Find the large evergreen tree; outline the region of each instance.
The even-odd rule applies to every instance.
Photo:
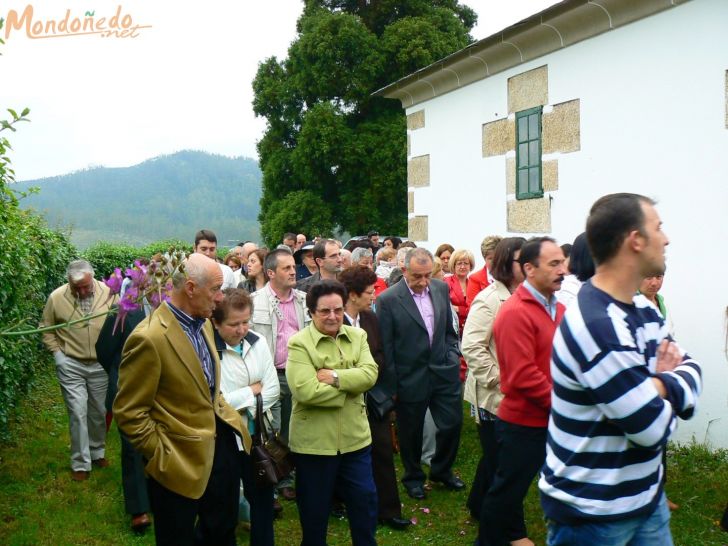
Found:
[[[258,144],[260,165],[263,172],[263,192],[260,215],[262,235],[269,245],[279,243],[284,232],[299,231],[312,235],[330,233],[337,229],[361,234],[374,227],[384,233],[401,234],[406,232],[406,140],[405,117],[398,102],[370,96],[374,91],[467,45],[471,39],[469,33],[476,21],[476,13],[456,0],[305,0],[304,11],[297,25],[298,37],[290,46],[287,59],[280,61],[274,57],[261,62],[254,83],[254,112],[267,119],[267,131]]]

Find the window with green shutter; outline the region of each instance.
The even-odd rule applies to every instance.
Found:
[[[542,131],[542,107],[540,106],[516,113],[516,199],[523,199],[543,197],[542,176],[542,164],[541,157],[542,143],[541,139]]]

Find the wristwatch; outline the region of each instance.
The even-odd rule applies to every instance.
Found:
[[[337,373],[337,372],[332,370],[333,384],[334,387],[338,389],[340,386],[339,381],[339,377]]]

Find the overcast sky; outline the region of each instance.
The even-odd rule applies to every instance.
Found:
[[[255,145],[265,129],[265,120],[253,116],[251,84],[259,61],[273,55],[283,58],[295,34],[295,23],[302,10],[302,0],[209,0],[202,2],[159,0],[63,0],[32,0],[33,22],[64,18],[68,8],[72,18],[93,9],[95,20],[113,17],[121,5],[121,17],[130,16],[132,26],[140,25],[134,38],[103,37],[98,34],[29,40],[24,30],[12,30],[0,52],[0,109],[30,107],[32,123],[23,125],[10,137],[14,150],[11,155],[18,181],[56,175],[91,166],[129,166],[155,156],[184,149],[197,149],[232,156],[257,157]],[[480,16],[472,36],[481,39],[550,5],[555,0],[465,0]],[[30,0],[9,0],[0,9],[0,17],[7,19],[10,9],[22,14]]]

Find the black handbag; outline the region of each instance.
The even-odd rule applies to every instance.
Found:
[[[369,415],[375,420],[380,421],[384,420],[395,407],[395,403],[393,397],[389,395],[379,386],[375,386],[367,392],[366,397],[367,407]]]
[[[253,461],[256,484],[268,487],[277,485],[279,481],[290,474],[294,468],[292,457],[289,449],[285,442],[275,434],[269,436],[264,422],[262,397],[259,393],[256,397],[256,404],[255,431],[251,456]]]

